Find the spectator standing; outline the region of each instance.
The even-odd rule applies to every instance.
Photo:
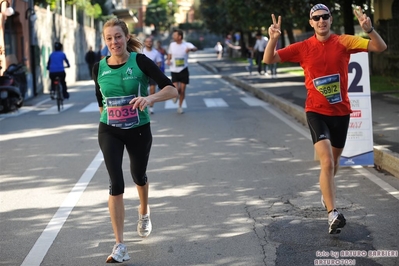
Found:
[[[235,46],[233,43],[233,42],[232,38],[230,34],[228,34],[225,39],[225,43],[227,51],[228,51],[229,57],[232,57],[233,55],[233,50],[238,50],[242,47],[238,46]]]
[[[277,78],[277,65],[278,63],[276,62],[271,64],[270,63],[270,67],[271,75],[273,79]],[[279,50],[281,48],[280,41],[278,41],[276,46],[276,50]]]
[[[161,58],[162,60],[160,68],[163,73],[165,73],[165,57],[167,56],[167,52],[162,46],[162,44],[160,40],[159,39],[156,43],[156,50],[161,54]]]
[[[93,51],[92,46],[90,46],[88,51],[85,56],[85,60],[88,66],[89,71],[89,75],[91,78],[92,74],[92,71],[94,64],[96,61],[96,53]]]
[[[219,61],[222,57],[223,51],[223,47],[221,43],[219,42],[218,41],[214,48],[217,55],[217,59],[219,59]]]
[[[96,62],[98,62],[102,59],[101,54],[102,49],[102,45],[99,45],[99,49],[96,53]]]
[[[258,73],[261,75],[263,72],[266,75],[268,75],[267,71],[267,65],[263,63],[264,52],[268,42],[268,38],[262,35],[262,33],[258,32],[256,35],[256,40],[257,38],[254,48],[254,50],[256,54],[256,61],[258,68]]]
[[[246,57],[247,55],[248,66],[245,66],[245,69],[250,73],[248,74],[252,75],[253,62],[254,52],[253,47],[247,46],[246,47]]]

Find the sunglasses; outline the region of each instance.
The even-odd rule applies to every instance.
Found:
[[[328,20],[330,18],[330,14],[324,14],[322,15],[316,15],[311,17],[311,19],[315,21],[319,21],[321,17],[323,20]]]

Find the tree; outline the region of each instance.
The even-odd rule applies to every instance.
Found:
[[[282,16],[282,29],[286,32],[290,43],[296,42],[293,32],[294,29],[300,29],[304,31],[312,31],[309,24],[309,12],[312,6],[320,2],[319,1],[305,0],[248,0],[244,1],[240,0],[201,0],[201,12],[206,27],[212,32],[225,34],[231,31],[241,31],[245,32],[262,31],[266,33],[268,28],[272,22],[270,15],[273,13]],[[361,5],[364,9],[369,10],[371,0],[324,0],[324,4],[328,6],[334,17],[333,30],[340,34],[340,28],[344,25],[345,33],[350,34],[354,34],[354,27],[355,17],[353,14],[353,5]]]
[[[225,34],[230,31],[234,28],[227,22],[227,13],[225,4],[225,0],[201,0],[201,4],[200,9],[203,19],[205,26],[212,32],[219,34]]]
[[[174,15],[177,10],[178,6],[176,0],[152,0],[148,5],[146,11],[145,17],[145,21],[144,21],[146,25],[153,25],[154,29],[153,34],[156,34],[160,30],[165,30],[170,28],[175,22]]]
[[[105,1],[101,0],[93,1],[94,2],[82,0],[67,0],[65,5],[76,5],[77,9],[82,10],[89,16],[93,16],[96,20],[102,16],[105,9],[104,6]],[[39,6],[44,7],[50,6],[50,9],[53,10],[57,9],[57,4],[59,4],[59,1],[55,0],[34,0],[34,4]]]

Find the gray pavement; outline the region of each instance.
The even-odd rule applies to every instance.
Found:
[[[124,159],[123,166],[126,184],[125,199],[126,206],[125,241],[132,259],[119,265],[140,266],[184,266],[313,265],[315,259],[330,258],[320,252],[356,250],[362,251],[398,250],[397,234],[391,228],[398,228],[399,214],[399,179],[370,168],[344,168],[337,174],[337,203],[347,219],[344,233],[332,236],[327,233],[327,216],[320,202],[317,162],[313,160],[311,142],[306,128],[270,104],[261,101],[221,79],[219,74],[211,74],[193,62],[190,66],[190,84],[187,93],[187,108],[182,116],[177,113],[172,101],[155,104],[151,124],[153,143],[148,169],[153,232],[148,239],[139,238],[136,233],[138,196],[129,174],[129,159]],[[107,206],[108,190],[108,178],[106,168],[102,162],[97,139],[98,119],[99,115],[95,100],[93,82],[81,81],[68,87],[72,97],[65,104],[70,106],[61,112],[48,113],[55,105],[46,95],[40,95],[29,101],[15,117],[0,119],[0,149],[7,152],[0,153],[2,171],[0,175],[0,228],[2,235],[0,242],[0,265],[48,265],[104,265],[114,242]],[[357,265],[399,266],[399,257],[379,258],[348,256]],[[213,59],[213,55],[196,52],[190,59],[199,61]],[[207,105],[205,99],[223,100],[227,105]]]
[[[273,79],[269,76],[259,75],[254,64],[252,76],[245,70],[246,62],[238,62],[226,57],[219,60],[216,59],[213,51],[210,51],[210,57],[201,59],[198,63],[214,73],[219,73],[226,80],[234,84],[255,94],[256,96],[274,104],[306,125],[305,115],[303,111],[306,97],[306,90],[304,86],[304,77],[291,74],[287,72],[288,68],[278,68],[278,72],[277,79]],[[372,106],[374,151],[375,166],[379,170],[385,171],[399,178],[399,98],[395,97],[399,91],[399,88],[393,88],[392,93],[372,93],[371,102]]]

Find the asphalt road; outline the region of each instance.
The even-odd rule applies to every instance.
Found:
[[[136,233],[138,197],[129,173],[128,158],[124,159],[126,219],[125,239],[131,259],[121,265],[159,265],[163,266],[192,265],[314,265],[317,259],[341,259],[343,263],[361,265],[398,265],[399,179],[368,168],[343,168],[336,177],[338,206],[347,218],[347,224],[341,235],[328,235],[327,215],[321,206],[318,185],[318,163],[313,160],[313,148],[308,131],[304,126],[272,106],[235,87],[198,65],[195,61],[208,60],[215,54],[200,51],[191,55],[190,82],[187,93],[185,113],[180,115],[171,101],[156,104],[152,122],[153,143],[148,170],[153,231],[148,239],[140,239]],[[0,116],[0,231],[0,265],[103,265],[114,243],[107,207],[108,189],[108,178],[97,141],[98,114],[92,81],[85,81],[70,86],[71,98],[61,113],[53,112],[54,102],[43,95],[32,100],[16,115]],[[373,255],[385,256],[376,259]]]

